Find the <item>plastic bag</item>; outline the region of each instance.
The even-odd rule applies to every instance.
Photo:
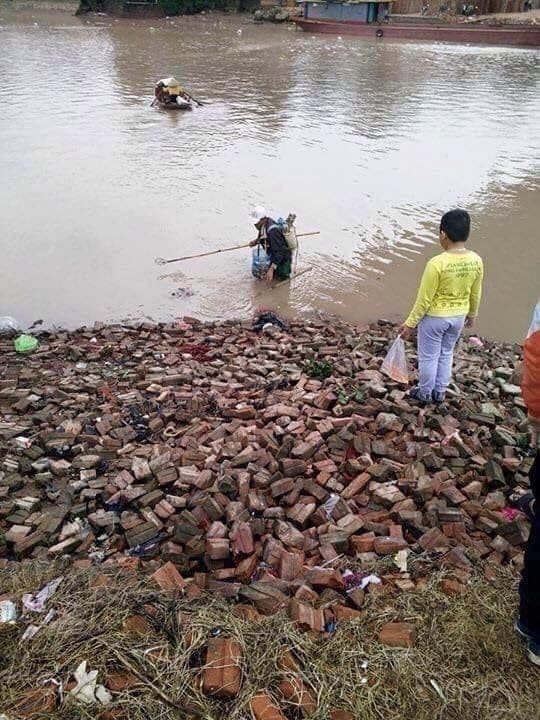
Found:
[[[5,334],[9,334],[13,332],[20,332],[20,327],[16,319],[10,316],[0,316],[0,335]]]
[[[38,339],[33,336],[23,334],[15,339],[14,344],[15,350],[19,353],[28,353],[32,352],[38,348],[39,344]]]
[[[392,379],[397,382],[405,384],[409,384],[409,372],[405,349],[405,344],[402,338],[398,336],[391,346],[382,364],[381,370]]]
[[[254,248],[252,256],[251,272],[254,277],[258,279],[263,279],[271,264],[270,258],[264,248],[259,244]]]

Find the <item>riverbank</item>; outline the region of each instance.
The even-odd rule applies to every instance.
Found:
[[[79,3],[75,0],[10,0],[7,2],[4,1],[0,3],[0,8],[4,6],[11,9],[31,9],[50,12],[68,12],[74,15],[79,7]]]
[[[508,505],[510,493],[525,491],[530,463],[524,405],[512,380],[520,349],[512,344],[463,340],[456,355],[455,383],[444,406],[422,408],[405,396],[406,388],[381,373],[381,363],[396,330],[385,321],[359,329],[338,319],[293,321],[284,328],[265,315],[254,330],[251,322],[202,323],[192,318],[167,324],[103,325],[71,332],[43,332],[35,354],[18,356],[7,339],[0,341],[3,365],[0,377],[0,560],[1,588],[22,612],[21,597],[61,574],[65,577],[45,605],[51,616],[27,612],[1,639],[0,701],[3,712],[32,700],[49,717],[78,718],[74,697],[59,694],[51,678],[67,689],[76,666],[85,659],[113,694],[105,718],[177,717],[181,706],[193,717],[238,718],[272,701],[277,718],[313,717],[346,720],[398,715],[402,718],[531,718],[540,700],[538,683],[512,630],[516,585],[528,531],[527,519]],[[232,666],[226,678],[212,670],[212,665]]]

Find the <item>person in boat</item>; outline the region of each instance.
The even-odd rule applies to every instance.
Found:
[[[284,234],[283,230],[272,218],[268,216],[266,210],[262,206],[257,206],[252,210],[251,215],[254,221],[254,225],[258,232],[258,237],[250,243],[251,248],[261,244],[270,258],[270,265],[266,273],[265,279],[268,284],[275,278],[281,281],[289,279],[291,275],[292,263],[292,254]]]
[[[181,86],[176,79],[171,77],[157,81],[155,88],[155,98],[161,103],[165,105],[171,104],[172,105],[178,104],[178,98],[190,103],[191,97],[187,92],[186,89]]]

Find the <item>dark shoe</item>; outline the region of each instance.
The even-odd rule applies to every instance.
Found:
[[[516,632],[520,635],[522,639],[528,640],[532,640],[532,634],[529,630],[527,626],[518,618],[514,626]]]
[[[432,396],[432,400],[435,404],[439,405],[444,403],[445,399],[445,393],[443,392],[439,392],[433,391]]]
[[[535,641],[531,639],[528,644],[528,659],[534,664],[540,668],[540,643]]]
[[[526,515],[530,522],[534,522],[536,510],[536,502],[532,492],[528,492],[520,496],[514,494],[509,497],[509,506],[519,509],[522,513]]]
[[[418,387],[413,387],[409,392],[409,397],[419,402],[419,403],[426,404],[430,402],[431,398],[423,396],[420,392]]]

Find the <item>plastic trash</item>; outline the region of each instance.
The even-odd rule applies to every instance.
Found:
[[[329,519],[331,514],[332,513],[340,499],[340,496],[332,493],[326,501],[322,504],[322,508],[326,515]]]
[[[43,612],[45,609],[45,605],[47,601],[56,591],[63,580],[63,576],[60,576],[53,580],[46,585],[34,596],[30,593],[24,594],[22,600],[25,608],[34,612]]]
[[[397,382],[404,384],[409,384],[409,373],[404,340],[398,336],[391,346],[381,366],[381,370],[392,379]]]
[[[348,569],[346,569],[342,574],[346,589],[346,592],[349,593],[354,590],[360,588],[363,579],[365,574],[361,572],[356,571],[354,572]]]
[[[110,704],[112,697],[103,685],[97,685],[98,670],[87,672],[87,662],[85,659],[78,667],[74,674],[77,685],[69,692],[73,697],[86,704],[93,704],[98,703],[104,705]]]
[[[368,585],[373,584],[381,584],[382,582],[381,578],[376,575],[372,574],[370,574],[362,579],[360,586],[360,589],[364,590]]]
[[[24,437],[25,436],[18,436],[14,438],[14,443],[15,443],[17,447],[24,449],[28,449],[32,447],[32,443],[33,443],[32,439]]]
[[[520,515],[520,511],[518,509],[509,507],[504,507],[500,512],[507,522],[512,522]]]
[[[404,549],[397,552],[394,556],[394,563],[402,573],[406,573],[408,570],[407,563],[408,553],[408,549]]]
[[[479,348],[483,348],[484,344],[481,339],[475,336],[470,336],[469,339],[469,345],[473,347]]]
[[[15,350],[19,353],[28,353],[32,352],[38,348],[39,343],[38,339],[33,336],[29,335],[22,334],[15,339],[14,344]]]
[[[53,620],[57,613],[53,610],[50,610],[44,618],[40,625],[32,624],[28,625],[21,639],[22,641],[31,640],[39,631],[42,627],[48,624]]]
[[[20,328],[19,324],[16,319],[10,316],[0,316],[0,335],[5,334],[9,334],[13,332],[20,332]]]
[[[17,610],[16,606],[11,600],[5,600],[0,602],[0,624],[15,624],[17,617]]]
[[[265,250],[264,250],[259,243],[253,250],[252,256],[251,271],[253,276],[258,279],[263,279],[271,264],[270,258]]]

